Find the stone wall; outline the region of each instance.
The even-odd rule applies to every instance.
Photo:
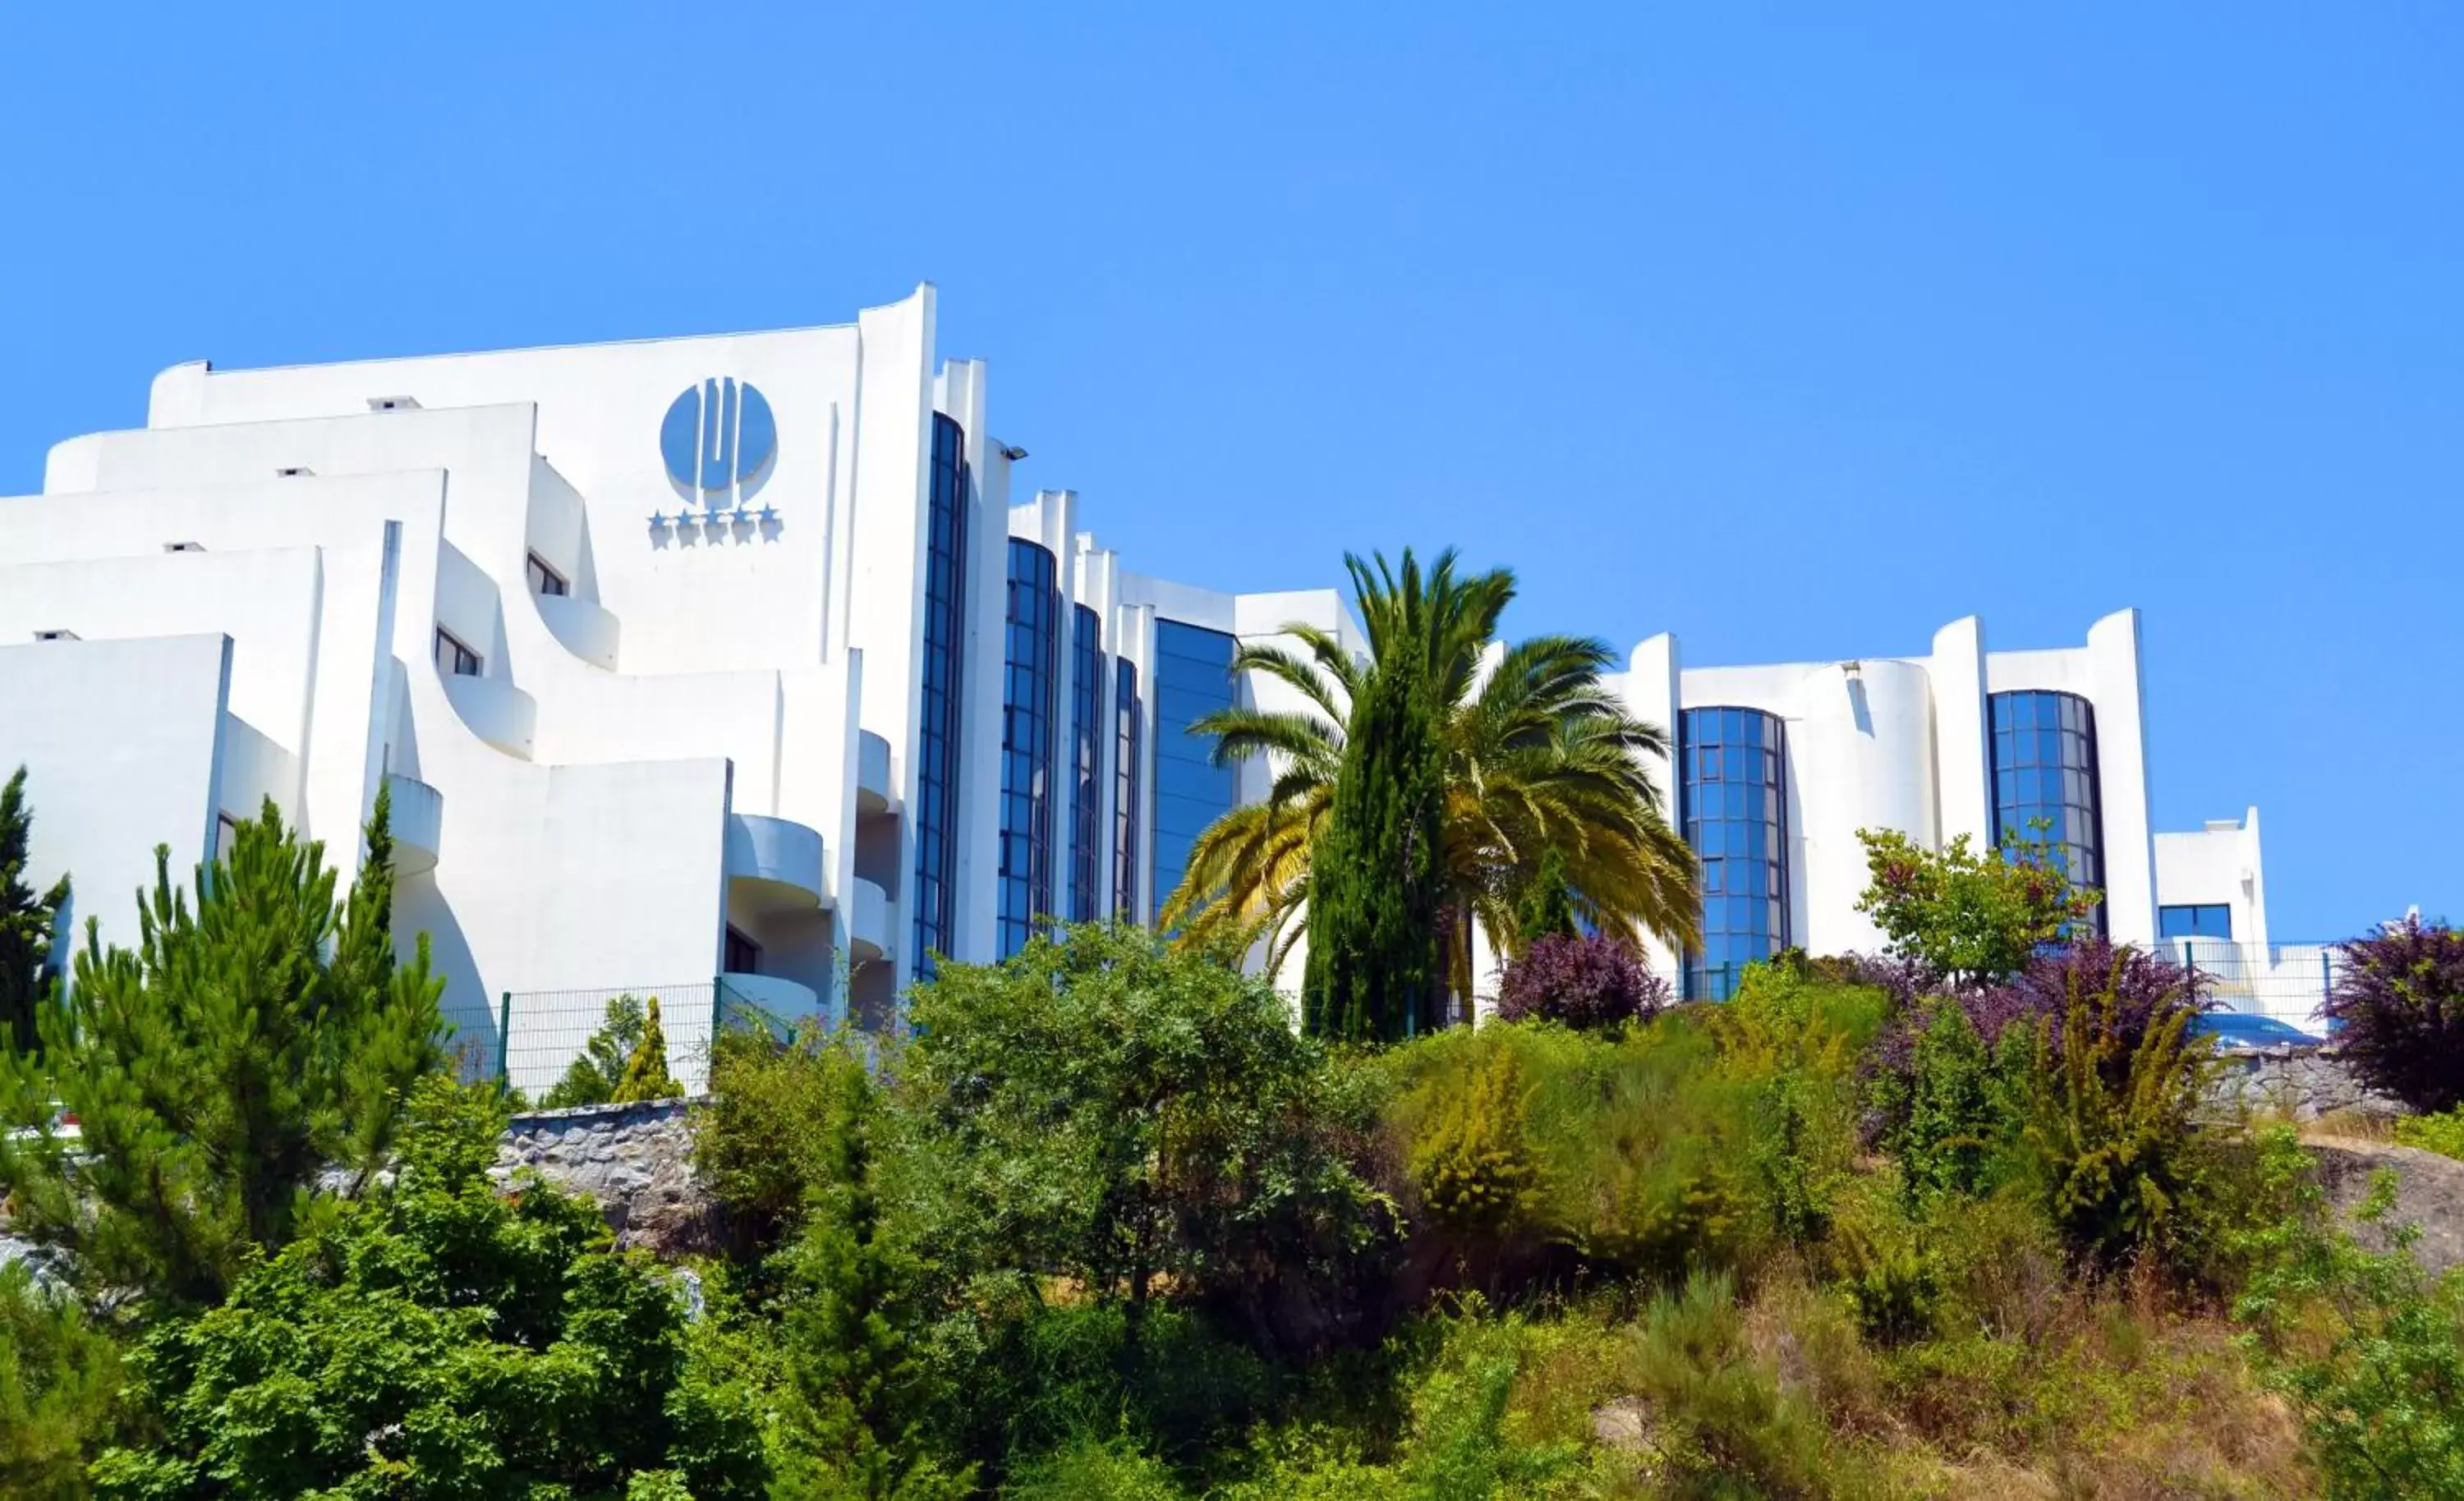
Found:
[[[525,1113],[513,1117],[491,1175],[503,1183],[527,1166],[560,1188],[590,1197],[600,1206],[621,1247],[637,1247],[669,1255],[710,1250],[715,1246],[715,1205],[693,1177],[688,1112],[693,1100],[669,1099],[620,1105],[604,1105]]]
[[[2339,1110],[2390,1118],[2407,1113],[2397,1101],[2365,1089],[2330,1049],[2308,1047],[2237,1050],[2225,1054],[2215,1092],[2219,1101],[2284,1115],[2298,1121],[2311,1121]]]

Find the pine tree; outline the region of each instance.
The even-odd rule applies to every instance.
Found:
[[[899,1270],[880,1230],[879,1203],[871,1182],[872,1138],[879,1103],[861,1061],[835,1043],[821,1055],[831,1103],[817,1185],[807,1192],[810,1219],[801,1241],[787,1256],[795,1295],[785,1318],[784,1342],[793,1381],[783,1422],[786,1493],[913,1498],[969,1493],[968,1476],[948,1476],[928,1458],[919,1429],[921,1376],[892,1313]]]
[[[1312,852],[1308,959],[1303,990],[1304,1026],[1311,1033],[1345,1040],[1394,1041],[1438,1026],[1439,853],[1444,794],[1435,718],[1418,662],[1402,656],[1380,667],[1356,707],[1324,829]]]
[[[671,1075],[658,998],[652,995],[647,1001],[647,1013],[639,1038],[626,1065],[624,1075],[611,1098],[613,1102],[631,1102],[676,1098],[685,1092]]]
[[[58,914],[68,901],[71,886],[65,874],[39,898],[24,881],[33,817],[24,801],[26,771],[21,765],[0,790],[0,1045],[25,1054],[39,1046],[34,1024],[37,1002],[53,982],[51,961]]]
[[[333,1164],[366,1175],[391,1144],[407,1090],[447,1062],[425,935],[410,964],[396,966],[390,939],[389,805],[382,794],[367,832],[370,859],[351,899],[339,903],[320,842],[302,843],[269,799],[260,817],[238,825],[231,859],[198,868],[192,894],[171,884],[166,848],[158,848],[156,886],[140,903],[140,942],[134,950],[104,946],[91,920],[72,986],[38,1008],[42,1056],[0,1059],[0,1193],[11,1199],[13,1233],[66,1251],[75,1273],[90,1290],[142,1289],[178,1307],[217,1302],[254,1253],[289,1241],[319,1170]]]

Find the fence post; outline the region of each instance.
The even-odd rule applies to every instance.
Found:
[[[498,1065],[496,1073],[500,1087],[509,1084],[509,1056],[511,992],[507,990],[500,996]]]

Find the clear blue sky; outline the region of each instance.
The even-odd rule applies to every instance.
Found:
[[[945,354],[989,358],[998,434],[1032,449],[1024,482],[1081,489],[1092,527],[1141,569],[1239,590],[1331,583],[1342,550],[1454,543],[1522,575],[1514,629],[1578,629],[1625,645],[1665,628],[1703,664],[1923,652],[1937,624],[1980,611],[1996,647],[2071,644],[2108,609],[2142,607],[2159,826],[2263,808],[2277,936],[2340,935],[2409,903],[2464,918],[2464,704],[2456,580],[2464,513],[2464,9],[2442,4],[2005,7],[1193,8],[561,6],[35,6],[11,14],[0,52],[0,493],[37,489],[44,447],[75,432],[141,424],[149,375],[192,357],[246,365],[827,322],[936,281]]]

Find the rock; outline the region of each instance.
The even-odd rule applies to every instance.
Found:
[[[2346,1067],[2334,1050],[2320,1046],[2233,1050],[2223,1053],[2213,1093],[2220,1103],[2276,1113],[2305,1122],[2340,1111],[2392,1119],[2405,1113],[2400,1102],[2369,1091]]]
[[[2390,1229],[2409,1223],[2421,1229],[2411,1251],[2426,1272],[2435,1276],[2464,1262],[2464,1163],[2413,1147],[2350,1139],[2322,1139],[2304,1143],[2317,1164],[2320,1185],[2338,1210],[2348,1218],[2369,1194],[2376,1174],[2383,1169],[2395,1169],[2399,1183],[2394,1207],[2381,1225],[2351,1224],[2356,1241],[2373,1250],[2388,1249]]]
[[[716,1243],[716,1207],[692,1176],[689,1099],[570,1108],[517,1116],[499,1149],[497,1169],[507,1173],[528,1166],[548,1183],[596,1202],[621,1247],[647,1249],[670,1256],[714,1249]]]
[[[1640,1397],[1627,1397],[1611,1402],[1592,1410],[1591,1421],[1595,1441],[1604,1447],[1637,1451],[1652,1448],[1654,1426],[1649,1403]]]

